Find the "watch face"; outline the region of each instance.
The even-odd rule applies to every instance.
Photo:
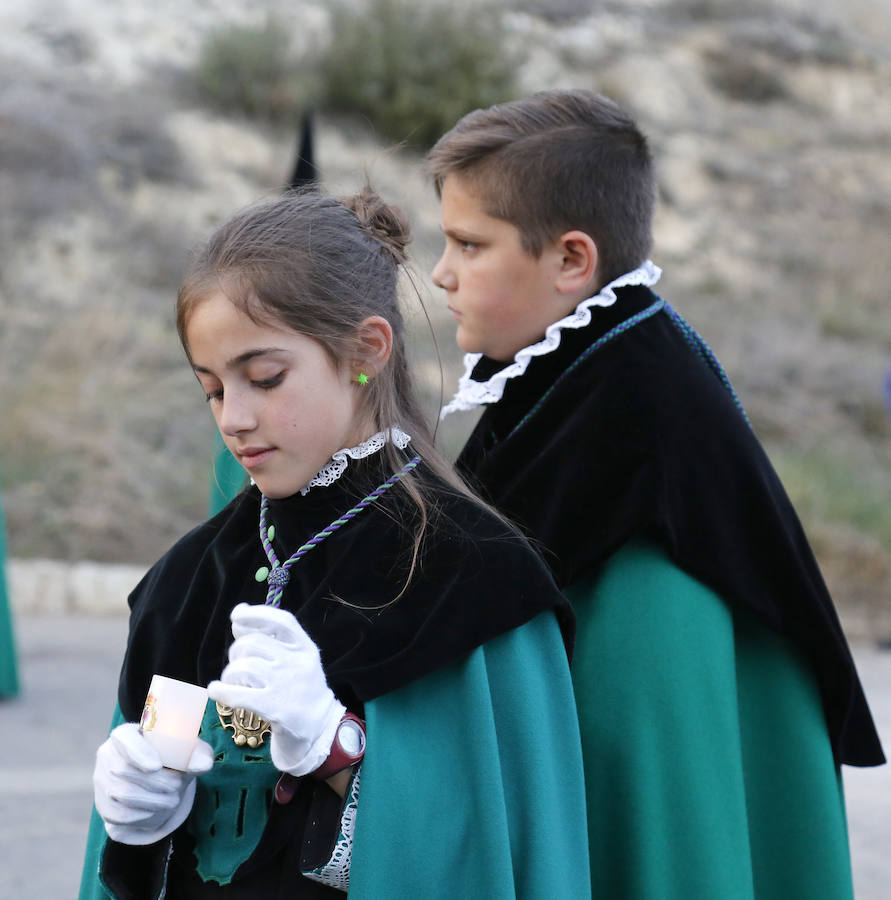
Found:
[[[364,731],[359,724],[348,719],[340,724],[337,734],[338,743],[346,754],[351,757],[358,757],[364,752],[365,746],[365,736]]]

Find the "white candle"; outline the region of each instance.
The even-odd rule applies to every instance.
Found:
[[[165,767],[185,771],[192,753],[197,745],[199,732],[207,702],[206,688],[155,674],[152,680],[140,723],[140,728],[144,736],[157,750]]]

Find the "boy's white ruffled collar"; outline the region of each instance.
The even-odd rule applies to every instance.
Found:
[[[652,286],[661,278],[662,270],[651,261],[647,259],[640,267],[621,276],[608,284],[597,294],[580,302],[570,315],[548,326],[544,339],[517,352],[512,363],[500,370],[485,382],[478,382],[471,379],[471,374],[483,354],[469,353],[464,356],[465,371],[459,380],[458,390],[449,403],[441,409],[440,420],[453,412],[473,409],[479,405],[497,403],[501,398],[507,382],[524,374],[533,357],[542,356],[552,352],[560,346],[562,329],[577,329],[587,326],[591,320],[591,306],[606,307],[613,305],[617,298],[615,292],[617,288],[632,285]]]
[[[400,449],[404,449],[411,440],[410,436],[401,429],[397,424],[390,428],[379,432],[354,447],[344,448],[335,452],[329,462],[299,491],[301,495],[306,495],[312,487],[323,486],[328,486],[336,481],[347,468],[349,459],[361,459],[380,451],[390,440]],[[251,478],[251,485],[255,484],[255,480]]]

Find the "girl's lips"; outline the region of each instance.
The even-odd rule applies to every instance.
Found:
[[[259,466],[275,451],[271,448],[260,449],[249,448],[238,453],[239,460],[246,469],[250,469]]]

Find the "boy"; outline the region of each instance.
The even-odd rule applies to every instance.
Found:
[[[441,200],[445,249],[432,274],[457,322],[457,342],[468,354],[458,392],[442,414],[487,405],[458,462],[472,486],[525,529],[541,549],[579,617],[573,676],[585,758],[592,885],[595,895],[617,898],[851,897],[852,889],[839,765],[880,765],[883,754],[837,617],[797,518],[717,361],[696,333],[650,289],[661,273],[648,259],[655,186],[648,145],[631,118],[608,99],[584,91],[554,91],[468,114],[429,151],[428,164]]]

